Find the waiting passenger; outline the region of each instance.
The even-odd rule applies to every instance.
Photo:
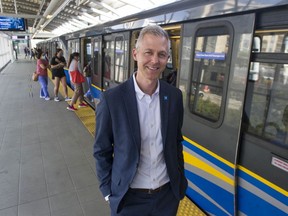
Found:
[[[65,96],[65,101],[69,101],[72,99],[68,97],[68,92],[66,80],[66,76],[64,70],[65,65],[66,67],[66,61],[64,57],[63,56],[63,50],[61,49],[57,49],[57,50],[54,57],[51,60],[52,78],[54,81],[55,86],[54,87],[54,92],[55,98],[54,96],[54,101],[59,102],[60,100],[58,95],[59,91],[60,81],[61,81],[63,89]]]
[[[30,52],[30,59],[33,59],[31,58],[35,59],[35,53],[33,49],[31,49]]]
[[[28,48],[26,46],[24,49],[25,56],[25,60],[28,55]]]
[[[77,52],[75,52],[70,55],[70,56],[68,64],[69,69],[70,79],[74,86],[74,93],[71,101],[67,108],[68,110],[73,111],[77,110],[74,106],[74,105],[77,101],[78,97],[79,99],[79,103],[78,107],[80,108],[83,107],[87,107],[87,106],[84,102],[84,96],[82,83],[85,82],[85,78],[84,77],[81,73],[81,69],[79,61],[79,53]]]
[[[37,66],[36,72],[39,76],[38,75],[38,80],[41,86],[40,93],[40,98],[44,98],[46,101],[50,100],[50,98],[48,90],[48,83],[47,68],[49,67],[49,63],[45,58],[44,54],[39,50],[37,54]]]
[[[141,31],[133,52],[133,57],[138,65],[137,71],[125,82],[102,93],[96,112],[96,128],[94,148],[94,156],[96,160],[97,175],[100,182],[100,189],[105,199],[110,202],[111,216],[157,215],[162,216],[175,216],[177,212],[179,201],[184,197],[187,186],[187,181],[184,175],[183,147],[181,142],[183,141],[181,130],[183,119],[183,104],[181,91],[166,82],[158,79],[166,66],[169,56],[169,36],[161,27],[155,25],[146,27]]]

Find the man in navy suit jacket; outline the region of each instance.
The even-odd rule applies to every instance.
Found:
[[[187,186],[187,181],[184,175],[184,166],[181,128],[183,120],[183,107],[182,94],[180,90],[158,79],[166,66],[169,56],[170,43],[168,33],[158,26],[147,26],[141,31],[133,53],[133,59],[137,61],[138,69],[127,81],[103,93],[96,111],[96,130],[94,148],[94,156],[96,160],[96,168],[102,194],[110,204],[111,216],[146,216],[150,215],[161,216],[175,216],[177,212],[179,201],[184,197]]]

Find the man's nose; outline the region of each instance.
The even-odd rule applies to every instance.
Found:
[[[152,55],[151,60],[152,62],[157,63],[159,62],[159,57],[157,53],[156,53]]]

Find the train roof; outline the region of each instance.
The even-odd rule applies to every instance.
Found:
[[[285,5],[288,6],[288,0],[256,0],[252,1],[242,0],[235,1],[235,0],[183,0],[162,6],[118,19],[98,25],[91,26],[91,27],[62,35],[58,38],[66,39],[66,40],[79,38],[80,37],[86,37],[124,31],[141,28],[144,26],[151,24],[166,25],[193,20],[204,19],[217,16],[229,15],[239,13],[251,12],[262,9],[266,9],[272,7],[277,7]]]

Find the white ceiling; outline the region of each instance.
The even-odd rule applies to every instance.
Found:
[[[32,38],[41,38],[50,37],[78,30],[126,16],[139,12],[177,1],[182,1],[180,0],[0,0],[0,16],[5,16],[22,17],[26,19],[28,27],[26,34],[30,34]],[[15,32],[10,32],[10,34],[15,34]]]

